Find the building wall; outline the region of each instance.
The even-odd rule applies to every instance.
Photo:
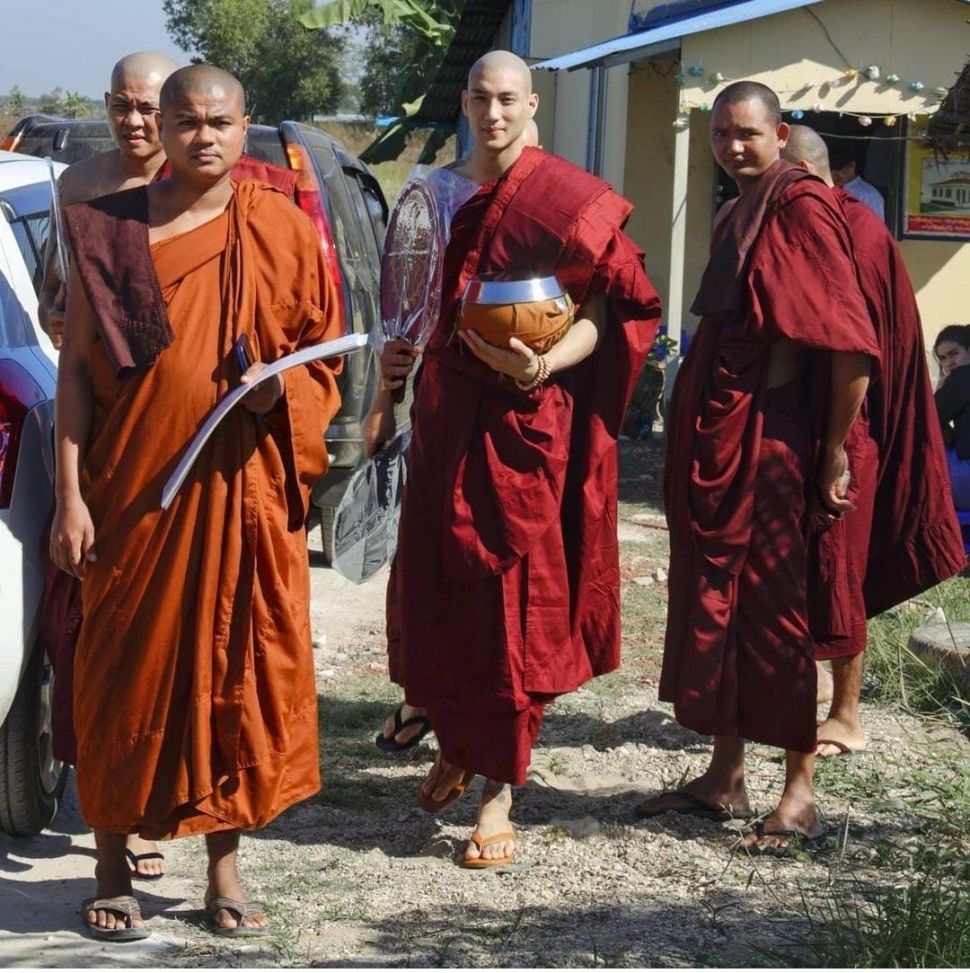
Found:
[[[630,0],[532,0],[531,60],[542,60],[626,33],[630,9]],[[536,72],[536,87],[540,95],[540,107],[537,118],[544,147],[581,166],[586,163],[590,81],[590,71],[579,70],[574,72]],[[619,190],[623,190],[627,107],[627,68],[621,67],[608,71],[608,81],[606,143],[608,147],[604,176]],[[553,119],[551,127],[548,120],[550,106]]]

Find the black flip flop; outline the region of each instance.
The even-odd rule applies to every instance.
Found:
[[[752,811],[740,812],[733,812],[722,807],[713,805],[683,790],[676,790],[661,793],[648,801],[664,797],[675,797],[684,801],[686,806],[680,807],[666,807],[658,809],[644,810],[644,804],[638,805],[635,809],[635,815],[641,819],[649,819],[667,813],[675,813],[710,820],[724,822],[732,820],[748,820],[756,814]]]
[[[130,870],[132,877],[146,881],[157,881],[164,877],[164,873],[150,875],[139,872],[137,869],[138,863],[150,860],[160,860],[164,861],[164,855],[159,852],[150,852],[137,855],[133,853],[130,849],[126,849],[125,853],[130,865]]]
[[[814,837],[810,837],[798,830],[783,828],[768,830],[764,827],[764,822],[760,821],[755,825],[755,833],[759,839],[769,836],[785,837],[789,839],[789,844],[781,848],[765,847],[755,844],[744,848],[751,856],[788,857],[794,849],[792,844],[797,842],[797,849],[812,852],[821,850],[826,844],[829,836],[829,828],[823,826],[822,832]]]
[[[406,720],[402,720],[403,703],[394,711],[394,729],[391,737],[385,737],[382,732],[378,734],[375,741],[376,745],[381,751],[390,753],[405,751],[417,745],[432,728],[429,718],[425,715],[415,715]],[[421,724],[421,731],[402,744],[397,743],[395,738],[402,730],[410,726]]]

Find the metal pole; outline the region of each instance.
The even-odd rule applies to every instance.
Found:
[[[586,165],[587,170],[598,176],[602,176],[604,172],[605,150],[605,135],[607,112],[608,81],[605,66],[599,65],[591,70],[589,102]]]
[[[671,242],[668,284],[667,316],[667,332],[669,337],[677,341],[677,355],[668,363],[665,397],[669,400],[679,361],[682,335],[684,272],[686,244],[687,193],[689,170],[690,125],[675,129],[673,171]]]

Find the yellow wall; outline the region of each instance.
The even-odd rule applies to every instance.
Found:
[[[778,92],[784,109],[810,109],[819,102],[828,111],[889,113],[933,112],[940,99],[934,89],[952,85],[970,50],[970,33],[966,6],[951,0],[825,0],[799,9],[684,38],[682,49],[686,75],[683,94],[688,105],[711,103],[718,90],[732,80],[749,78],[763,82]],[[881,68],[880,81],[870,81],[861,73],[853,79],[846,76],[849,69],[860,71],[871,64]],[[922,81],[926,87],[918,94],[908,90],[910,81]],[[704,67],[704,75],[695,79],[688,72],[693,64]],[[884,80],[893,72],[902,79],[892,86]],[[715,83],[711,76],[718,71],[725,76],[724,83]]]
[[[630,8],[628,0],[532,0],[531,59],[546,59],[626,33]],[[542,77],[547,72],[534,72],[538,77],[536,85],[540,93],[539,125],[544,147],[583,167],[586,161],[590,74],[586,69],[573,72],[560,71],[554,74],[554,106],[548,103],[548,82]],[[605,177],[622,192],[626,135],[626,67],[609,71],[609,82],[606,142],[608,147]],[[551,138],[547,120],[550,106],[554,120]]]

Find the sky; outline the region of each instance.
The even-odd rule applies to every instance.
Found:
[[[4,41],[0,61],[0,97],[6,96],[15,84],[27,95],[37,96],[58,87],[99,99],[106,88],[112,66],[123,55],[137,51],[150,50],[167,54],[179,63],[189,63],[189,54],[176,46],[167,33],[161,0],[0,0],[0,31]]]

